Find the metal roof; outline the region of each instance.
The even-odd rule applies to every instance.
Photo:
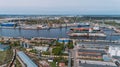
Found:
[[[26,54],[24,52],[20,51],[21,52],[17,52],[17,54],[21,59],[27,66],[28,67],[38,67]]]
[[[3,24],[17,24],[14,22],[3,22],[5,23],[0,23]]]
[[[77,51],[82,52],[91,52],[102,53],[107,53],[103,50],[99,50],[89,49],[80,49]]]

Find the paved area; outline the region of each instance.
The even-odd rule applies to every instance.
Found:
[[[77,54],[76,53],[78,48],[76,47],[78,46],[74,46],[74,49],[70,52],[72,52],[73,61],[74,63],[74,67],[77,67],[77,55],[76,57]]]

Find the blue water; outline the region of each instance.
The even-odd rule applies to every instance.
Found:
[[[27,38],[38,37],[44,37],[57,38],[66,38],[67,37],[68,39],[69,36],[67,34],[68,31],[72,28],[74,27],[69,27],[67,28],[61,28],[57,29],[43,30],[28,30],[20,29],[22,30],[16,29],[0,29],[0,36],[14,37],[23,37]],[[110,36],[111,33],[114,33],[114,31],[109,29],[103,29],[104,31],[108,36],[105,38],[108,40],[119,40],[120,38],[120,36]]]
[[[16,29],[0,29],[0,36],[14,37],[23,37],[27,38],[38,37],[44,37],[57,38],[68,37],[67,34],[68,30],[69,32],[70,27],[68,28],[55,29],[45,30],[28,30],[20,29],[22,30]]]

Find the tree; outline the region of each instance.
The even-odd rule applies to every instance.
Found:
[[[20,42],[18,41],[16,41],[12,43],[11,46],[16,47],[16,46],[20,46]]]
[[[71,42],[67,44],[68,49],[73,49],[74,47],[73,43]]]
[[[37,53],[37,50],[33,49],[28,52],[34,53]]]
[[[50,52],[46,51],[47,52],[43,52],[43,54],[48,55],[50,55]]]
[[[53,48],[52,53],[55,55],[61,55],[62,53],[62,51],[60,47],[55,47],[57,48]]]

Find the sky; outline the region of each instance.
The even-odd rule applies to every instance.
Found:
[[[120,15],[120,0],[0,0],[0,14],[44,14],[42,15],[47,14],[74,14],[78,15],[76,14],[81,15],[115,15],[113,14],[117,15]]]

